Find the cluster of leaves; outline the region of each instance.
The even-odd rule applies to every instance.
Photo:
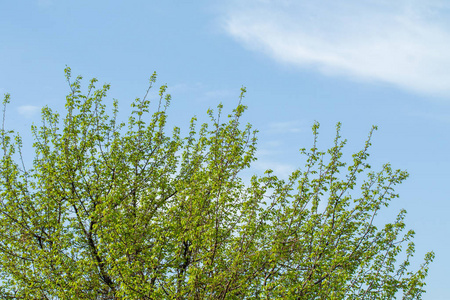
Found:
[[[348,166],[340,160],[345,142],[339,135],[339,124],[333,148],[321,153],[317,148],[318,124],[313,126],[314,144],[310,151],[302,150],[307,159],[305,167],[292,173],[288,180],[280,180],[269,170],[262,176],[253,176],[249,184],[245,184],[239,175],[255,161],[256,133],[249,124],[242,129],[240,119],[246,108],[241,102],[245,92],[243,87],[238,105],[223,123],[221,104],[217,113],[207,111],[212,121],[197,127],[195,117],[191,120],[189,134],[182,138],[178,127],[168,136],[165,128],[170,95],[166,95],[166,86],[160,87],[158,108],[152,113],[147,95],[156,79],[156,73],[150,79],[150,86],[145,97],[134,101],[132,113],[127,123],[117,122],[118,104],[114,99],[112,117],[107,115],[104,101],[109,85],[96,90],[95,79],[91,80],[87,93],[81,91],[81,76],[71,82],[70,68],[66,68],[66,76],[72,92],[66,98],[67,115],[62,119],[48,107],[42,109],[42,126],[33,126],[35,157],[32,169],[26,170],[21,162],[22,140],[2,126],[1,137],[3,154],[0,163],[0,296],[5,299],[393,299],[400,291],[405,299],[419,299],[424,291],[424,281],[433,253],[427,254],[421,268],[413,273],[407,269],[414,250],[413,231],[403,234],[405,212],[401,211],[394,223],[379,229],[372,223],[381,207],[397,196],[392,189],[407,177],[407,173],[384,165],[380,172],[369,172],[367,161],[371,132],[363,150],[353,155],[353,162]],[[398,264],[396,260],[406,242],[406,260]],[[357,184],[358,174],[366,177],[362,184]],[[10,99],[8,94],[4,101],[5,108]]]

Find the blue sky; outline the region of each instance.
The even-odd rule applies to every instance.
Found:
[[[26,0],[22,1],[3,1],[0,5],[0,93],[11,93],[13,103],[8,107],[7,127],[17,129],[26,138],[25,146],[31,147],[29,129],[32,122],[39,123],[39,109],[46,104],[62,113],[68,88],[63,75],[65,65],[71,66],[73,75],[81,74],[87,80],[93,77],[113,85],[109,95],[119,100],[125,114],[134,98],[143,96],[150,75],[157,70],[159,84],[167,83],[173,99],[169,114],[172,124],[186,128],[191,115],[205,121],[206,109],[222,102],[229,111],[237,104],[241,85],[248,87],[245,102],[250,108],[244,118],[259,130],[258,159],[251,172],[260,172],[269,167],[282,176],[287,176],[301,161],[297,149],[311,146],[312,138],[310,127],[316,119],[321,123],[320,144],[325,147],[331,145],[336,122],[343,122],[342,135],[348,139],[347,156],[361,147],[372,125],[380,126],[373,139],[371,162],[375,168],[388,161],[395,167],[408,170],[410,177],[398,190],[401,194],[380,219],[391,221],[400,208],[408,210],[407,225],[416,231],[417,254],[413,263],[418,266],[427,250],[436,251],[436,260],[431,266],[425,299],[448,299],[448,269],[450,265],[449,219],[450,117],[450,3],[446,1],[425,0],[405,1],[330,1],[250,0],[228,1],[87,1]]]

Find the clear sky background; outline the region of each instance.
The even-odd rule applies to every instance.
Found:
[[[406,224],[415,230],[417,250],[413,265],[417,268],[427,250],[435,250],[436,258],[430,269],[425,300],[449,299],[450,241],[449,237],[450,219],[449,177],[450,163],[450,2],[433,0],[389,1],[350,0],[346,1],[259,0],[219,1],[88,1],[24,0],[0,2],[0,93],[12,93],[12,103],[8,108],[6,127],[20,131],[25,139],[25,147],[32,147],[29,131],[32,122],[39,124],[40,107],[47,105],[63,113],[65,95],[69,92],[63,73],[65,65],[71,66],[73,75],[83,75],[86,83],[92,76],[112,85],[109,95],[119,100],[125,115],[133,98],[144,96],[150,74],[157,70],[159,84],[167,83],[173,99],[169,114],[171,124],[185,128],[193,114],[206,121],[206,109],[222,102],[228,112],[237,104],[241,85],[248,87],[245,103],[250,108],[244,118],[259,130],[258,159],[251,170],[258,173],[269,167],[282,177],[286,177],[302,161],[297,149],[312,145],[311,125],[317,120],[321,123],[320,145],[327,147],[331,145],[337,121],[343,122],[342,136],[348,139],[346,158],[362,147],[372,124],[380,126],[373,139],[371,161],[375,170],[387,162],[410,173],[410,178],[397,189],[401,196],[379,217],[381,221],[393,221],[397,212],[404,207],[408,212]],[[25,153],[30,161],[33,153],[29,148]]]

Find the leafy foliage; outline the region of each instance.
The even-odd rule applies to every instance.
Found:
[[[196,117],[191,120],[188,136],[182,138],[177,127],[170,136],[165,129],[170,98],[164,85],[159,89],[159,104],[152,114],[148,95],[157,75],[151,77],[146,96],[133,102],[133,111],[127,123],[117,121],[118,103],[114,99],[111,116],[107,116],[105,100],[109,85],[95,89],[96,78],[91,80],[86,94],[81,91],[81,76],[71,82],[71,73],[68,67],[65,71],[72,92],[66,98],[67,115],[63,118],[46,106],[42,111],[42,126],[33,126],[35,157],[32,169],[26,170],[21,161],[22,142],[20,137],[2,127],[1,134],[0,189],[0,254],[1,298],[6,299],[392,299],[401,292],[404,299],[420,299],[429,264],[435,254],[428,253],[421,268],[416,273],[408,270],[409,261],[414,252],[413,231],[403,233],[405,212],[401,211],[396,220],[379,229],[372,222],[380,209],[397,196],[393,188],[407,177],[407,173],[384,165],[379,172],[371,172],[367,162],[372,130],[363,149],[354,155],[350,166],[342,161],[342,152],[345,142],[339,135],[340,125],[332,148],[322,153],[316,146],[319,124],[313,126],[314,144],[309,151],[301,150],[306,159],[306,166],[292,173],[288,180],[280,180],[269,170],[262,176],[253,176],[247,186],[238,175],[255,160],[256,136],[250,125],[242,126],[239,121],[246,108],[241,102],[245,92],[243,87],[237,108],[222,122],[222,104],[216,112],[208,111],[211,121],[198,127]],[[395,261],[406,243],[405,261]],[[5,95],[4,106],[9,102],[9,95]]]

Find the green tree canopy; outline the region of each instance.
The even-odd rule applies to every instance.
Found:
[[[269,170],[245,183],[239,174],[256,160],[256,136],[250,125],[242,126],[240,120],[247,107],[241,103],[245,92],[243,87],[238,105],[226,118],[222,118],[222,104],[215,113],[209,109],[210,122],[198,126],[196,118],[192,118],[187,135],[183,138],[178,127],[170,134],[166,128],[167,112],[170,98],[164,85],[159,89],[159,103],[151,104],[147,97],[157,75],[151,77],[146,96],[132,102],[133,112],[126,123],[118,121],[118,102],[114,100],[109,117],[105,100],[109,85],[96,89],[96,79],[91,80],[86,92],[81,89],[81,76],[72,81],[68,67],[65,71],[71,90],[66,99],[66,115],[62,118],[48,107],[42,108],[42,126],[32,126],[35,154],[32,168],[26,169],[23,163],[21,138],[3,125],[1,132],[0,191],[0,296],[4,299],[392,299],[401,294],[404,299],[419,299],[424,291],[424,280],[434,253],[428,253],[422,266],[416,271],[409,271],[410,258],[414,254],[413,231],[405,232],[405,211],[401,211],[394,222],[378,229],[373,222],[380,209],[398,196],[393,188],[408,176],[405,171],[393,170],[388,163],[373,173],[367,161],[373,128],[362,150],[354,154],[349,165],[341,160],[345,140],[341,139],[339,123],[333,146],[323,153],[316,146],[319,124],[313,126],[314,144],[310,150],[301,149],[307,165],[292,173],[287,181],[279,179]],[[6,95],[4,101],[5,109],[10,97]]]

